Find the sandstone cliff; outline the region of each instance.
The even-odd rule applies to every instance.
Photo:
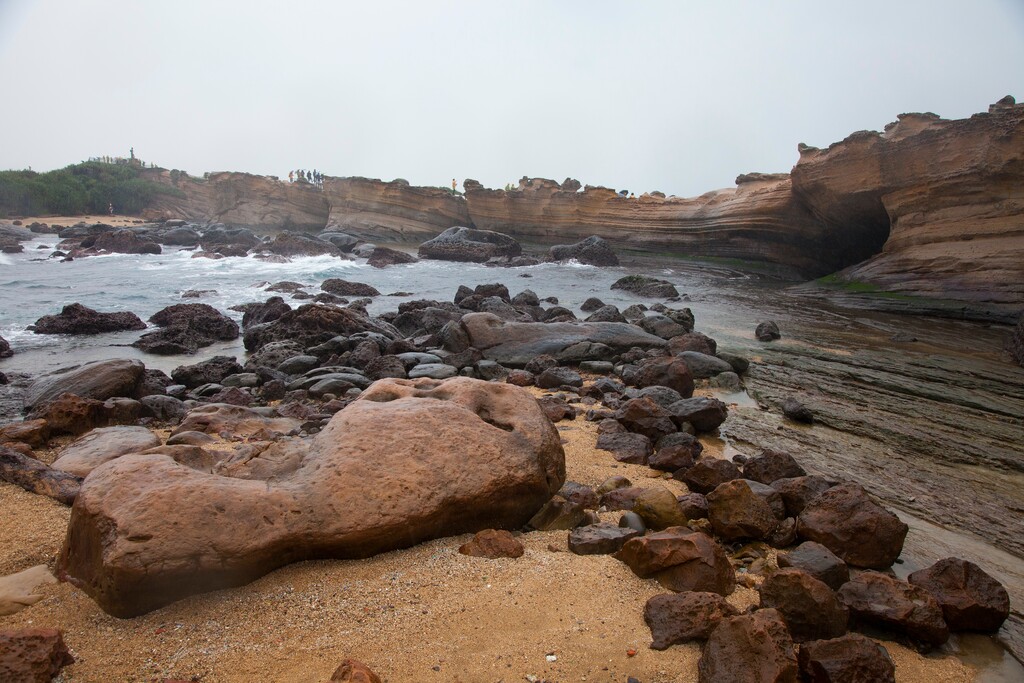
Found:
[[[825,252],[819,247],[827,241],[827,230],[794,199],[787,174],[752,174],[738,177],[738,187],[710,192],[695,198],[666,197],[659,192],[634,198],[622,197],[609,188],[587,186],[582,192],[574,190],[578,183],[526,178],[512,191],[486,189],[470,179],[465,184],[470,216],[476,228],[508,233],[518,239],[549,244],[574,242],[592,235],[599,235],[617,247],[678,256],[733,258],[787,266],[805,275],[823,275],[854,262],[838,252]]]
[[[973,305],[1019,310],[1024,300],[1024,105],[1016,105],[1010,96],[970,119],[944,120],[933,114],[903,114],[882,133],[858,132],[824,150],[801,146],[801,157],[792,171],[793,193],[836,236],[856,231],[886,238],[880,252],[840,274],[840,279],[870,283],[886,290],[917,296],[958,300]]]
[[[419,242],[428,241],[450,227],[472,225],[465,200],[442,188],[412,186],[404,180],[386,181],[356,177],[341,178],[327,177],[324,181],[324,194],[331,207],[327,223],[328,228],[372,240]]]
[[[209,173],[206,178],[195,178],[177,172],[160,169],[144,169],[142,178],[177,188],[181,196],[159,194],[149,211],[169,217],[261,230],[293,229],[307,231],[320,231],[327,222],[330,208],[323,192],[308,184],[282,182],[273,177],[231,172]]]

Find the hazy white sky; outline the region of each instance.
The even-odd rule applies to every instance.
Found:
[[[98,155],[127,154],[131,145],[142,159],[193,173],[228,169],[283,176],[292,168],[316,168],[330,175],[361,175],[437,186],[470,177],[496,188],[525,175],[580,181],[622,189],[692,195],[731,184],[738,173],[787,171],[796,162],[798,141],[823,147],[858,129],[880,129],[902,111],[932,111],[948,118],[966,117],[1009,93],[1024,100],[1024,0],[783,2],[428,1],[386,2],[211,0],[0,0],[0,167],[48,170]]]

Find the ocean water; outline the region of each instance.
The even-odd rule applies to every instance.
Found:
[[[578,307],[590,296],[622,308],[639,301],[632,293],[609,289],[614,280],[637,270],[630,268],[601,268],[572,262],[512,268],[428,260],[379,269],[367,265],[364,259],[350,261],[328,256],[294,258],[286,263],[269,263],[245,256],[219,259],[192,258],[193,251],[169,247],[160,255],[111,255],[87,257],[68,262],[47,258],[55,241],[49,235],[24,243],[25,252],[0,256],[0,335],[9,341],[16,355],[0,362],[0,369],[36,374],[83,361],[114,357],[136,357],[164,371],[220,353],[244,356],[241,340],[214,345],[193,356],[163,357],[143,354],[128,345],[145,332],[127,332],[85,336],[39,335],[26,329],[42,316],[59,313],[63,306],[77,302],[102,312],[131,311],[144,320],[166,306],[186,302],[205,302],[241,322],[241,314],[227,309],[232,305],[281,296],[294,307],[308,302],[287,294],[265,291],[269,284],[284,281],[301,282],[314,295],[323,279],[338,278],[370,284],[383,293],[367,307],[371,315],[396,310],[400,302],[418,299],[452,300],[458,286],[500,282],[513,294],[530,288],[542,298],[553,296],[564,306],[583,316]],[[750,276],[727,270],[690,269],[653,266],[642,271],[672,281],[689,300],[673,306],[690,306],[698,317],[698,328],[741,333],[742,326],[749,323],[749,311],[715,305],[713,292],[725,285],[750,285]],[[181,298],[186,290],[213,290],[200,298]],[[753,324],[745,335],[752,340]]]

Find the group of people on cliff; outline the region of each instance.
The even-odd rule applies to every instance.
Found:
[[[290,182],[307,182],[319,188],[323,188],[323,183],[324,175],[314,169],[313,171],[300,169],[293,171],[289,171],[288,177]]]

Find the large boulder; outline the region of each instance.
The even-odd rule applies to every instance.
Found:
[[[812,500],[798,517],[798,534],[801,539],[818,542],[852,566],[873,569],[887,569],[899,557],[909,528],[895,514],[872,501],[861,486],[851,483],[845,483],[828,489]]]
[[[721,546],[712,538],[702,533],[692,531],[685,527],[673,527],[665,530],[629,540],[615,556],[641,578],[654,578],[667,589],[678,592],[691,591],[713,592],[725,596],[735,591],[735,574],[727,556]]]
[[[323,281],[320,287],[323,291],[341,296],[366,297],[375,297],[381,294],[375,287],[363,283],[347,281],[340,278],[330,278]]]
[[[575,260],[583,264],[599,266],[619,266],[618,258],[607,241],[600,237],[595,235],[573,244],[552,246],[549,251],[550,260],[556,261]]]
[[[282,341],[293,341],[305,348],[323,343],[339,335],[349,336],[361,332],[371,332],[380,334],[389,339],[396,339],[401,336],[396,329],[389,324],[350,309],[318,304],[307,304],[285,313],[272,322],[253,326],[246,330],[243,338],[245,347],[250,352],[257,351],[268,343]]]
[[[742,479],[734,479],[720,484],[706,496],[708,505],[708,518],[716,535],[728,541],[733,541],[749,539],[759,540],[767,538],[776,528],[779,522],[768,503],[763,498],[753,491],[747,481]]]
[[[664,650],[674,644],[680,644],[696,640],[706,640],[724,618],[734,616],[739,612],[721,596],[715,593],[692,591],[683,593],[672,593],[655,595],[648,600],[644,608],[644,619],[651,631],[652,637],[651,649]]]
[[[759,588],[761,608],[773,608],[779,611],[793,638],[797,642],[834,638],[847,633],[848,611],[830,587],[799,569],[781,569],[768,576]]]
[[[419,260],[410,254],[395,249],[391,249],[386,247],[376,246],[367,257],[367,264],[376,268],[382,268],[393,265],[414,263]]]
[[[523,367],[535,357],[547,354],[562,362],[578,362],[586,360],[604,360],[608,352],[621,353],[633,347],[648,348],[660,348],[666,345],[665,340],[649,334],[628,323],[585,323],[581,322],[531,323],[506,321],[490,313],[472,313],[464,316],[460,323],[468,338],[470,345],[480,350],[487,359],[494,360],[507,367]]]
[[[895,666],[887,651],[883,646],[860,634],[849,634],[829,640],[820,640],[802,644],[798,656],[801,673],[807,683],[855,683],[860,682],[883,683],[895,683]]]
[[[849,610],[851,618],[856,622],[893,631],[904,635],[926,647],[937,647],[945,643],[949,636],[949,629],[943,617],[942,609],[933,597],[924,589],[875,571],[863,571],[842,586],[838,592],[839,599]]]
[[[57,459],[52,465],[53,469],[64,471],[84,478],[97,467],[105,462],[129,453],[138,453],[161,445],[161,440],[147,428],[138,426],[114,426],[95,429],[86,434],[64,448]]]
[[[459,377],[442,382],[381,379],[334,417],[288,468],[274,468],[270,480],[250,480],[200,473],[159,454],[121,457],[94,470],[82,486],[56,567],[60,575],[86,591],[108,613],[121,617],[136,616],[191,594],[244,584],[290,562],[319,558],[360,558],[435,538],[485,530],[521,528],[564,484],[564,456],[557,432],[530,394],[514,386]],[[387,466],[381,466],[381,454],[386,454]]]
[[[688,398],[692,396],[694,388],[694,380],[689,365],[684,361],[671,357],[664,357],[645,360],[631,377],[631,383],[641,389],[660,386],[669,388],[676,392],[683,398]]]
[[[707,432],[718,428],[727,419],[728,411],[726,404],[718,399],[709,397],[691,397],[675,402],[668,407],[668,411],[672,414],[673,420],[681,427],[688,422],[697,432]]]
[[[146,329],[146,325],[138,316],[130,312],[118,312],[102,313],[77,303],[64,306],[60,314],[44,316],[38,319],[30,329],[37,334],[61,334],[86,335],[117,331]]]
[[[316,256],[320,255],[341,256],[341,250],[333,244],[314,236],[298,233],[284,232],[278,234],[270,241],[264,244],[260,248],[265,251],[282,256],[292,257],[297,256]]]
[[[668,281],[644,275],[635,274],[621,278],[611,285],[611,289],[620,289],[640,296],[652,298],[674,298],[679,296],[677,289]]]
[[[145,366],[140,361],[125,359],[100,360],[77,366],[61,369],[38,378],[26,389],[24,400],[25,409],[29,409],[56,398],[62,394],[69,393],[87,399],[103,400],[114,397],[133,396],[144,378]]]
[[[171,377],[175,383],[183,385],[191,389],[210,383],[219,383],[227,377],[234,374],[241,373],[245,370],[236,360],[235,356],[216,356],[196,364],[179,366],[172,371]]]
[[[196,303],[170,305],[151,316],[148,320],[162,329],[145,334],[131,345],[147,352],[162,355],[194,354],[199,348],[211,345],[217,341],[229,341],[239,337],[239,327],[237,323],[208,304]]]
[[[108,252],[130,254],[160,254],[162,250],[159,244],[147,238],[141,236],[130,230],[125,229],[99,234],[90,246],[96,249]]]
[[[805,541],[791,551],[778,554],[778,564],[780,568],[794,568],[802,570],[825,584],[834,590],[838,590],[850,577],[849,567],[843,561],[821,544],[810,541]]]
[[[483,262],[496,257],[518,257],[522,252],[520,244],[513,238],[502,233],[457,226],[446,230],[436,237],[421,244],[417,254],[422,258],[466,262]]]
[[[710,636],[702,651],[698,666],[698,682],[703,683],[797,683],[799,679],[797,653],[792,639],[779,613],[772,609],[762,609],[753,613],[724,618]]]
[[[9,342],[0,335],[0,358],[5,358],[9,357],[13,355],[13,351],[11,350]]]
[[[924,589],[935,598],[942,610],[944,618],[952,631],[963,631],[996,632],[1009,615],[1010,605],[1008,593],[1001,583],[989,575],[974,563],[958,558],[945,558],[927,568],[911,573],[908,577],[908,583]]]

